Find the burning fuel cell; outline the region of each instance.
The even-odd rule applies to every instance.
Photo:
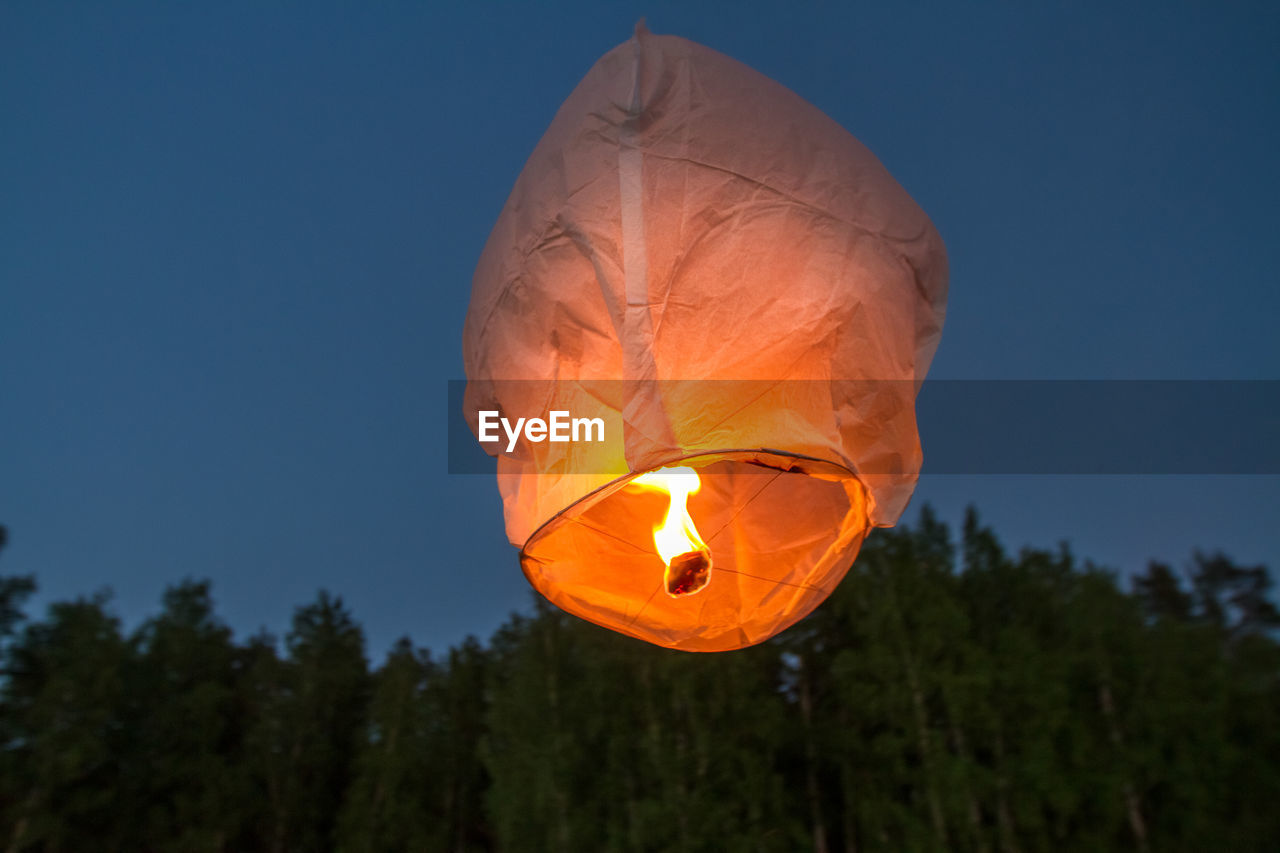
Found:
[[[665,564],[664,585],[667,594],[673,598],[694,594],[705,588],[710,581],[712,562],[710,550],[703,541],[688,510],[688,497],[698,491],[701,485],[700,477],[692,467],[663,467],[643,474],[630,481],[629,486],[644,490],[660,492],[667,495],[669,502],[667,511],[661,523],[655,526],[653,538],[656,551]]]
[[[696,593],[706,586],[709,581],[712,564],[710,552],[702,549],[683,553],[673,559],[664,574],[664,581],[667,593],[673,598]]]

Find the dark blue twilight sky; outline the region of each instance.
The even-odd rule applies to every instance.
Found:
[[[518,171],[560,103],[600,54],[627,38],[641,15],[655,32],[685,35],[745,62],[813,101],[868,145],[933,218],[951,251],[952,285],[948,324],[932,375],[950,378],[1280,378],[1275,326],[1280,313],[1280,17],[1274,4],[1070,4],[806,4],[594,3],[507,8],[470,4],[6,4],[0,12],[0,520],[12,533],[0,570],[38,575],[43,604],[111,586],[117,611],[130,627],[155,609],[164,586],[184,576],[211,578],[222,615],[240,632],[286,629],[291,611],[324,587],[343,596],[366,627],[374,659],[401,633],[439,650],[473,632],[483,637],[528,598],[491,479],[444,472],[445,380],[461,376],[460,335],[474,263]],[[917,492],[953,522],[971,500],[1012,546],[1070,540],[1079,553],[1128,572],[1152,556],[1182,562],[1196,545],[1280,568],[1280,477],[931,476]]]

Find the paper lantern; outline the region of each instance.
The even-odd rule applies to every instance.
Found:
[[[507,531],[530,583],[554,604],[587,620],[663,646],[696,651],[728,650],[760,642],[804,617],[826,597],[849,569],[869,528],[894,524],[911,496],[921,460],[913,403],[941,334],[946,298],[946,251],[931,222],[870,152],[825,114],[782,86],[710,48],[638,28],[634,37],[601,58],[563,104],[520,175],[479,260],[464,332],[467,418],[479,434],[479,411],[546,420],[554,411],[601,420],[610,440],[555,442],[530,437],[485,445],[496,456]]]

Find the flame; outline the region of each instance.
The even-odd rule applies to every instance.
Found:
[[[698,491],[701,485],[699,476],[693,468],[682,467],[666,467],[647,472],[633,479],[629,485],[663,492],[669,496],[668,510],[661,523],[655,527],[653,537],[656,551],[666,565],[664,580],[668,594],[674,597],[696,593],[706,586],[709,581],[711,562],[710,550],[702,540],[687,507],[688,497]]]

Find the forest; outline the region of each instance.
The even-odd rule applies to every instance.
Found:
[[[39,619],[24,610],[34,579],[0,576],[0,851],[272,851],[816,851],[1269,850],[1280,840],[1280,623],[1266,567],[1241,566],[1221,554],[1196,553],[1181,567],[1153,563],[1127,578],[1076,558],[1067,547],[1010,553],[971,510],[957,535],[926,509],[916,525],[874,531],[844,582],[810,617],[767,643],[737,652],[702,655],[663,650],[598,628],[541,603],[510,617],[490,639],[432,652],[402,639],[378,665],[370,665],[361,627],[340,600],[324,592],[294,611],[287,635],[238,638],[218,617],[209,583],[187,580],[168,588],[154,617],[126,631],[104,594],[53,604]]]

